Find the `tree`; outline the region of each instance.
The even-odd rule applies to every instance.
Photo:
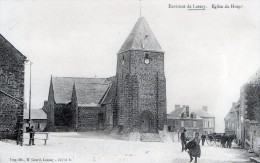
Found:
[[[247,104],[246,111],[246,117],[244,118],[251,120],[255,120],[259,122],[260,120],[260,77],[250,82],[245,85],[245,92],[246,106]]]

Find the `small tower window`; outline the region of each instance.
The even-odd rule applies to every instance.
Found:
[[[147,52],[146,54],[145,52],[145,58],[148,58],[149,57]]]
[[[122,57],[122,64],[123,66],[125,61],[124,60],[124,54]]]
[[[149,64],[150,62],[149,56],[148,53],[145,53],[145,55],[144,60],[145,64]]]

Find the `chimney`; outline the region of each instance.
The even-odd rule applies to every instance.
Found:
[[[203,111],[207,112],[208,111],[208,107],[206,106],[204,106],[202,107]]]
[[[186,106],[186,112],[188,118],[189,116],[189,105]]]
[[[175,109],[179,109],[180,107],[180,105],[175,105]]]

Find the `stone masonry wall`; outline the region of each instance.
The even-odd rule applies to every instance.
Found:
[[[24,100],[24,63],[26,58],[17,51],[11,44],[1,37],[0,38],[0,89],[10,95],[22,101]],[[18,116],[23,114],[23,104],[1,93],[0,94],[0,139],[5,138],[16,139],[17,133],[16,134],[17,128],[17,124]]]
[[[109,129],[113,128],[113,109],[111,105],[112,104],[107,104],[103,106],[102,105],[102,109],[106,110],[105,111],[105,124],[104,124],[106,128],[111,128]]]
[[[124,126],[130,126],[128,125],[127,125],[128,119],[128,109],[125,107],[127,106],[126,102],[126,98],[128,97],[125,90],[126,89],[128,88],[128,83],[126,83],[128,79],[126,77],[129,71],[130,61],[130,56],[129,52],[126,52],[126,53],[119,55],[118,54],[117,65],[117,95],[118,117],[118,125]]]
[[[93,130],[98,129],[98,113],[100,112],[101,108],[99,107],[78,107],[78,118],[77,131],[82,131]]]
[[[164,54],[160,52],[152,52],[144,51],[146,52],[140,51],[129,51],[119,54],[118,53],[117,73],[118,85],[117,93],[118,97],[119,119],[119,125],[132,129],[140,127],[139,120],[141,113],[147,110],[153,114],[154,119],[152,120],[156,127],[156,130],[162,130],[164,125],[166,124],[166,86],[164,72]],[[149,65],[144,63],[145,58],[148,58],[150,61]]]
[[[66,115],[64,113],[66,109],[68,109],[66,105],[64,104],[56,104],[55,106],[54,113],[54,117],[55,117],[54,121],[54,125],[57,126],[67,126],[67,121],[66,123],[67,118],[66,120]]]
[[[158,126],[159,130],[163,130],[164,125],[167,123],[167,120],[166,116],[167,118],[166,112],[167,114],[166,105],[166,80],[163,74],[159,73],[157,75],[157,90],[158,92],[157,97],[158,113]]]

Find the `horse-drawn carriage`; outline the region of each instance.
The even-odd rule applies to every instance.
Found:
[[[209,146],[213,146],[215,144],[217,146],[221,146],[221,138],[223,134],[224,133],[215,133],[211,134],[208,134],[206,137],[206,141]]]

